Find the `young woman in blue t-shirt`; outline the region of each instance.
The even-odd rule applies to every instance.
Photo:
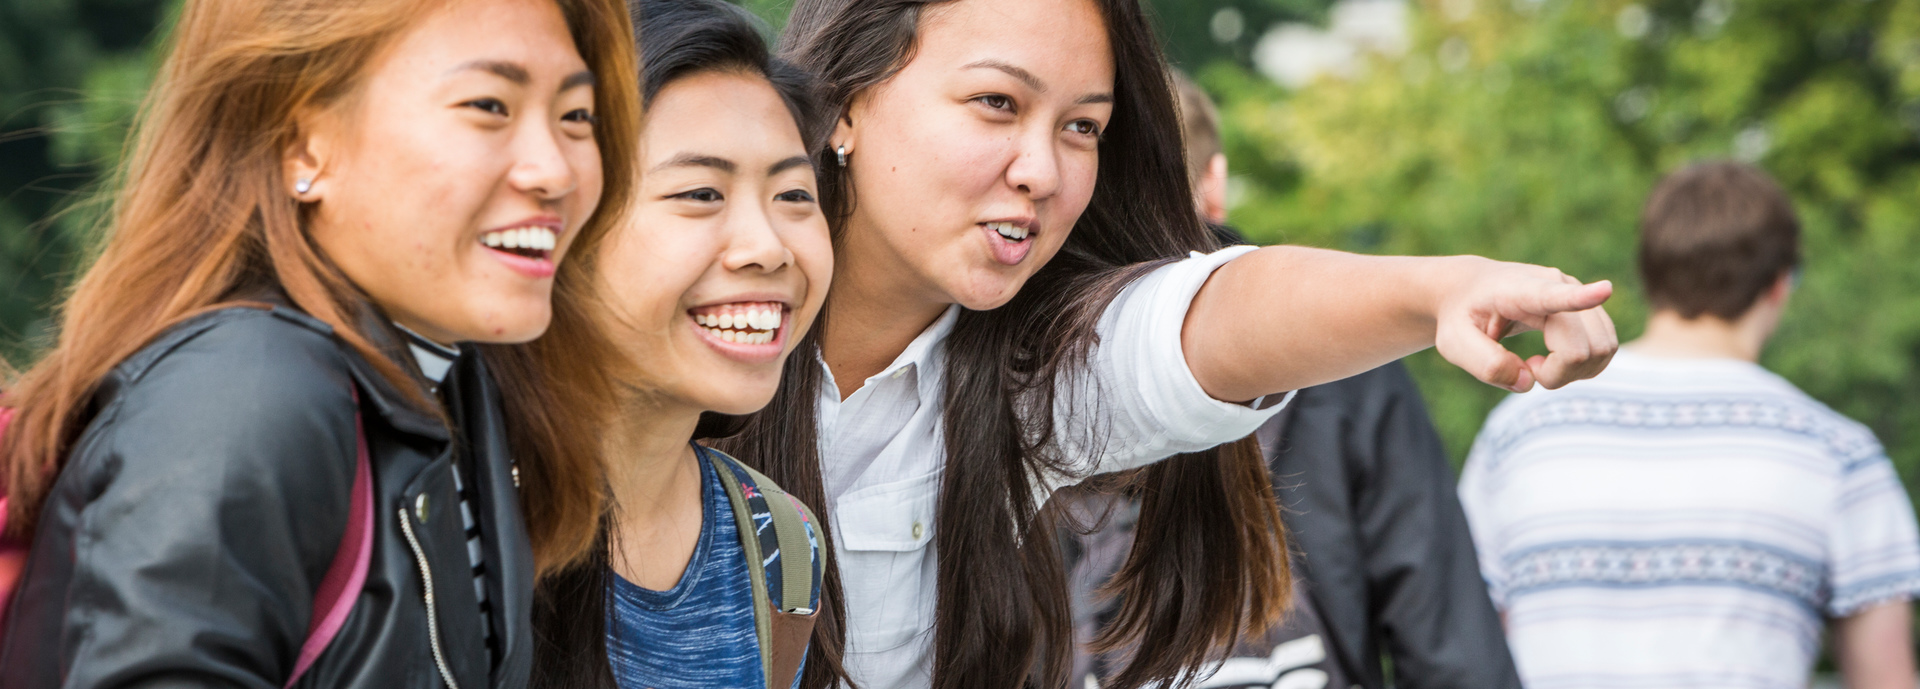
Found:
[[[593,305],[628,366],[613,373],[623,400],[602,437],[610,500],[588,561],[544,583],[535,618],[543,648],[535,686],[654,688],[785,687],[797,684],[802,661],[838,666],[830,650],[805,659],[819,586],[804,600],[788,600],[770,583],[772,630],[756,629],[756,573],[776,579],[775,558],[818,558],[820,540],[807,528],[808,552],[765,552],[753,558],[741,540],[742,529],[768,544],[769,515],[734,510],[721,472],[746,477],[738,463],[691,440],[724,433],[727,415],[756,412],[775,394],[785,358],[821,309],[832,270],[833,253],[809,151],[829,124],[815,114],[810,80],[798,69],[772,59],[751,14],[717,0],[644,1],[634,4],[643,59],[644,118],[639,160],[643,181],[624,221],[596,258]],[[785,500],[764,482],[741,493]],[[572,355],[564,345],[547,349],[560,359]]]

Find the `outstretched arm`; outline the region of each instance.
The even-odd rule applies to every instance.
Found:
[[[1183,326],[1182,345],[1188,365],[1203,389],[1218,400],[1239,401],[1342,379],[1433,346],[1444,358],[1490,384],[1514,391],[1527,391],[1536,382],[1553,389],[1602,371],[1619,345],[1612,322],[1600,306],[1612,293],[1610,282],[1585,285],[1553,269],[1468,256],[1431,258],[1367,256],[1302,247],[1276,246],[1253,251],[1220,267],[1196,295]],[[1549,355],[1523,360],[1499,344],[1498,338],[1530,330],[1543,330]]]

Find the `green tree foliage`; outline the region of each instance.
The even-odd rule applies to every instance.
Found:
[[[121,144],[151,74],[150,57],[152,38],[172,3],[159,0],[8,0],[0,3],[0,189],[0,357],[18,365],[29,352],[29,342],[47,335],[49,310],[82,254],[101,205],[91,193],[119,158]]]
[[[1235,181],[1232,220],[1255,238],[1368,252],[1426,254],[1469,253],[1553,265],[1586,280],[1612,279],[1622,288],[1609,307],[1626,339],[1639,334],[1646,313],[1633,263],[1639,208],[1658,176],[1692,160],[1746,158],[1770,170],[1790,192],[1805,225],[1805,278],[1763,363],[1839,411],[1874,427],[1910,483],[1920,471],[1920,63],[1920,0],[1419,0],[1412,9],[1411,48],[1403,55],[1373,57],[1357,78],[1327,78],[1291,93],[1252,73],[1242,61],[1213,60],[1200,77],[1221,99]],[[1412,360],[1447,442],[1460,457],[1501,392],[1480,384],[1428,352]]]

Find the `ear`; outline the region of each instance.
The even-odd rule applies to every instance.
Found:
[[[1201,211],[1206,220],[1215,224],[1224,224],[1227,216],[1227,192],[1228,170],[1227,159],[1224,153],[1216,153],[1210,158],[1206,172],[1199,182],[1199,188],[1195,190],[1199,197]]]
[[[1774,304],[1782,304],[1786,302],[1795,288],[1796,279],[1792,270],[1787,270],[1780,273],[1774,282],[1763,295],[1763,299]]]
[[[864,112],[867,107],[868,99],[865,92],[855,96],[837,120],[833,131],[829,139],[829,150],[837,152],[844,146],[847,153],[850,157],[857,146],[857,131],[854,125],[856,120],[864,119]]]
[[[322,176],[334,152],[338,137],[333,121],[316,113],[302,113],[294,117],[295,132],[282,153],[283,178],[287,187],[286,192],[302,203],[317,202],[323,198],[326,184]]]

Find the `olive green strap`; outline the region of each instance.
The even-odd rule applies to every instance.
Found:
[[[729,462],[715,457],[711,462],[725,489],[734,514],[738,532],[746,555],[747,568],[751,579],[755,625],[763,674],[769,683],[769,689],[786,689],[772,687],[771,632],[771,605],[759,542],[739,479],[733,472]],[[726,455],[716,452],[721,458]]]
[[[782,600],[783,612],[790,612],[810,606],[814,579],[812,543],[807,536],[806,522],[811,520],[811,515],[803,517],[797,500],[779,488],[768,478],[749,467],[742,465],[760,488],[762,494],[766,496],[776,538],[781,550],[782,580],[783,585]]]

